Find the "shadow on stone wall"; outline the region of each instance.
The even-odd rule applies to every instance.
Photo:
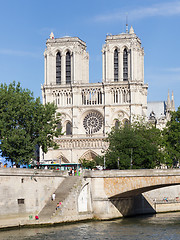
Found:
[[[125,197],[114,197],[110,198],[111,203],[112,203],[124,217],[129,216],[138,215],[143,214],[156,213],[155,209],[153,207],[142,194],[138,194],[137,196]]]

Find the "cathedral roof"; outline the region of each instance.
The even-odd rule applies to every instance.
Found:
[[[148,102],[147,105],[147,117],[149,118],[151,113],[153,112],[154,113],[156,118],[159,119],[163,117],[165,117],[166,113],[166,105],[165,101],[158,101],[156,102]]]
[[[66,36],[59,38],[55,38],[53,33],[51,32],[49,40],[48,38],[46,43],[54,44],[59,43],[57,44],[62,43],[68,43],[66,42],[73,43],[79,43],[84,46],[86,47],[86,43],[78,37],[74,37]]]

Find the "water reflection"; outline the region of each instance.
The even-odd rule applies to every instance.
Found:
[[[63,240],[77,239],[79,240],[83,239],[84,240],[97,240],[106,239],[115,240],[119,239],[124,240],[162,240],[180,240],[180,213],[170,213],[166,214],[161,214],[150,216],[144,216],[129,218],[122,219],[114,221],[93,222],[64,225],[53,227],[26,229],[3,231],[0,232],[0,240],[35,240],[56,240],[54,239]]]

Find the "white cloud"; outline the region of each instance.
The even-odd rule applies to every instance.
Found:
[[[176,67],[178,68],[171,68],[165,69],[166,71],[175,73],[179,73],[180,71],[180,67]]]
[[[173,73],[161,74],[156,73],[155,75],[151,74],[146,74],[145,79],[145,83],[148,83],[149,86],[165,87],[173,89],[173,90],[178,89],[180,88],[180,75],[178,74]]]
[[[11,55],[16,56],[23,57],[27,56],[37,58],[39,57],[39,53],[36,53],[24,51],[20,51],[9,49],[0,49],[0,54],[5,55],[9,55],[13,56]]]
[[[131,20],[140,19],[149,17],[160,16],[167,16],[180,15],[180,1],[175,1],[173,2],[169,2],[158,4],[153,5],[148,7],[141,7],[134,9],[124,9],[124,11],[120,10],[111,14],[107,14],[101,15],[95,17],[95,21],[103,22],[108,21],[112,21],[124,19],[125,14],[128,13],[128,18]]]

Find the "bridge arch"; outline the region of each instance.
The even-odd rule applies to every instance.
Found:
[[[137,171],[139,170],[134,170],[134,174],[131,176],[119,176],[112,178],[105,177],[104,180],[104,188],[105,192],[108,197],[109,198],[117,196],[120,197],[129,197],[144,193],[145,192],[165,187],[170,186],[176,185],[180,185],[180,175],[174,175],[173,172],[168,171],[165,170],[161,171],[161,174],[156,174],[160,171],[158,170],[143,170]],[[152,173],[152,175],[148,174],[143,176],[144,171],[148,172],[148,171]],[[132,172],[133,174],[133,169]]]
[[[149,191],[158,189],[170,186],[180,185],[180,183],[174,183],[170,184],[166,184],[156,185],[144,187],[135,189],[128,191],[115,195],[109,198],[117,198],[115,197],[122,198],[126,198],[133,197],[138,195]]]

